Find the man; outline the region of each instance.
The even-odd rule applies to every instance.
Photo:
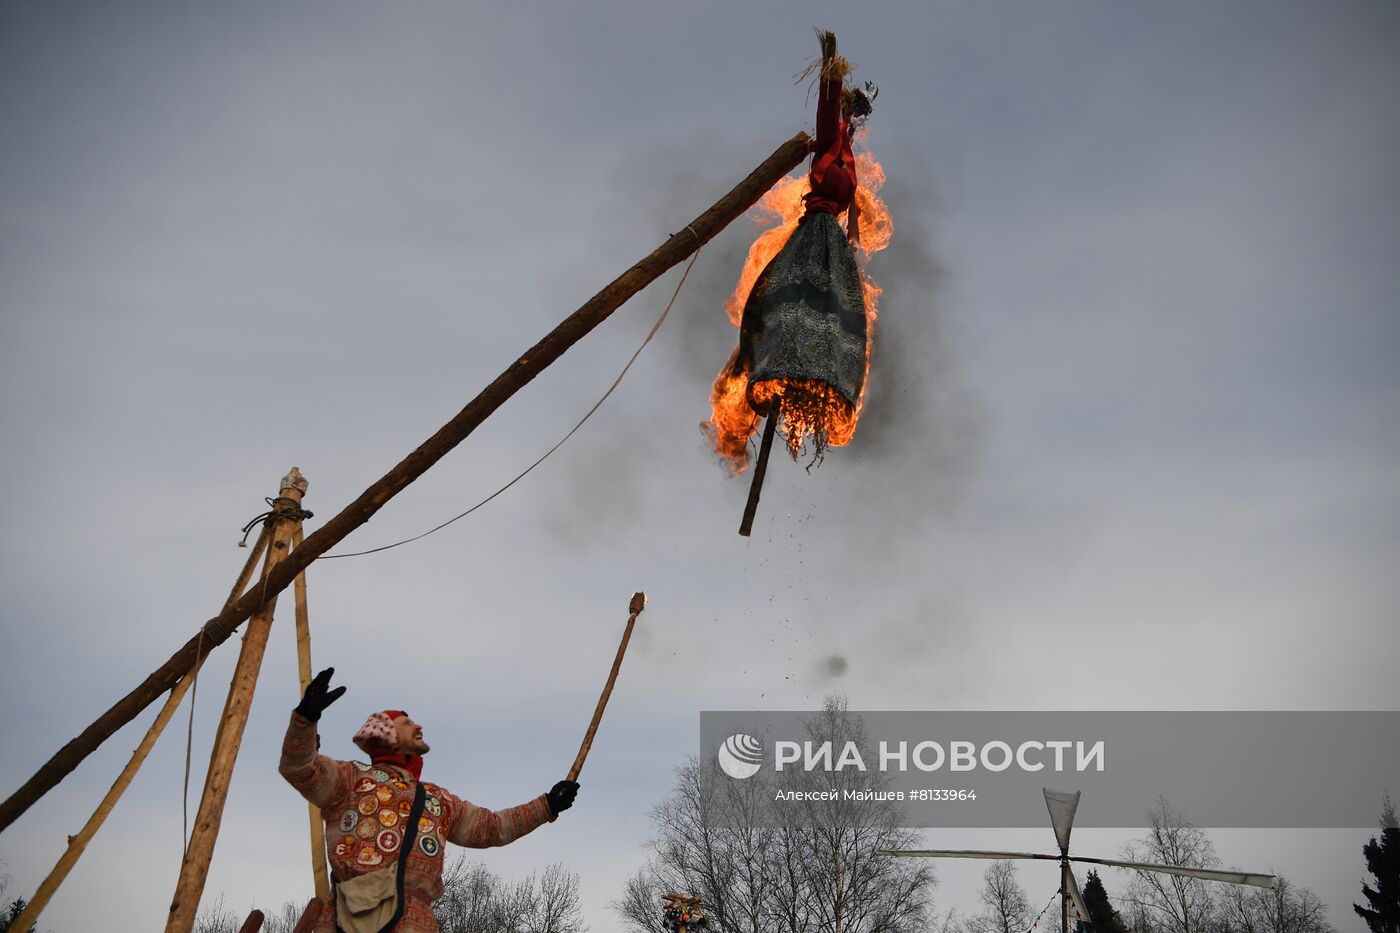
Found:
[[[519,806],[497,812],[478,807],[420,778],[423,757],[429,750],[420,726],[400,709],[373,713],[352,740],[370,757],[370,763],[339,761],[318,754],[317,722],[323,711],[345,693],[346,686],[329,689],[333,668],[327,668],[312,680],[291,716],[279,766],[280,773],[309,801],[322,809],[329,859],[337,890],[335,918],[325,911],[317,931],[331,931],[338,926],[353,933],[435,933],[438,929],[430,904],[443,893],[444,842],[477,848],[504,845],[554,819],[573,804],[579,784],[569,781],[558,781],[549,792]]]

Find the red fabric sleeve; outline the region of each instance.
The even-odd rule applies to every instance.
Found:
[[[309,802],[324,809],[331,808],[347,799],[350,793],[352,764],[320,755],[317,750],[317,725],[298,713],[293,711],[284,741],[282,753],[279,763],[279,772]]]
[[[546,823],[553,822],[556,817],[548,805],[546,796],[542,795],[522,805],[498,811],[476,806],[467,801],[444,792],[444,796],[450,809],[450,819],[447,824],[449,841],[465,847],[482,848],[504,845]]]
[[[807,213],[820,212],[839,214],[852,206],[856,186],[856,179],[854,159],[849,140],[848,125],[840,120],[842,82],[837,79],[822,79],[818,106],[815,147],[810,174],[811,192],[804,197]]]

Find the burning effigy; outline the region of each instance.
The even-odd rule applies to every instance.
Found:
[[[853,143],[864,140],[864,128],[878,90],[870,82],[858,88],[847,81],[854,67],[838,53],[835,34],[819,31],[821,51],[797,80],[817,75],[818,103],[811,166],[806,178],[785,178],[759,204],[778,219],[777,225],[760,235],[751,248],[737,287],[725,305],[731,321],[739,328],[738,344],[712,386],[711,419],[703,424],[716,450],[737,476],[750,465],[750,443],[762,419],[765,423],[740,534],[749,535],[773,440],[779,426],[794,462],[809,448],[815,466],[829,447],[845,446],[854,434],[864,398],[879,288],[864,272],[863,261],[886,246],[892,230],[888,210],[875,193],[884,180],[881,168],[868,153],[853,154]]]

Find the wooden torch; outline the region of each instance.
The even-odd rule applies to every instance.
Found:
[[[576,781],[581,771],[586,757],[591,747],[604,711],[616,681],[625,652],[637,618],[644,609],[646,604],[645,592],[637,592],[632,595],[629,605],[629,617],[612,666],[577,756],[568,772],[567,777],[568,781]]]

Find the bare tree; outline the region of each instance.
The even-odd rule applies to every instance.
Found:
[[[983,874],[983,886],[980,896],[984,911],[967,921],[966,928],[969,933],[1023,933],[1031,924],[1031,908],[1026,892],[1019,882],[1015,864],[1009,860],[995,860]]]
[[[200,910],[196,918],[193,929],[194,933],[238,933],[243,921],[231,910],[225,906],[222,894]]]
[[[806,922],[793,928],[793,932],[816,929],[842,933],[923,930],[934,876],[928,863],[911,866],[874,854],[877,850],[906,847],[917,844],[917,835],[900,827],[901,811],[894,805],[881,806],[847,800],[846,791],[879,790],[883,786],[860,771],[793,771],[794,782],[804,789],[819,789],[838,794],[836,802],[806,804],[796,839],[803,845],[801,864],[806,868],[807,894],[794,913],[808,912]],[[848,714],[844,698],[828,697],[821,712],[807,724],[809,739],[818,745],[829,741],[835,750],[853,742],[869,761],[874,759],[861,720]]]
[[[643,888],[654,897],[670,889],[703,897],[709,917],[716,928],[737,933],[759,933],[772,928],[768,915],[771,885],[765,871],[772,832],[757,825],[757,796],[768,785],[753,781],[740,782],[728,780],[714,764],[703,766],[693,761],[679,769],[673,795],[651,811],[657,834],[652,843],[654,856],[630,893],[634,899]],[[659,914],[659,900],[651,900],[650,915]]]
[[[1130,885],[1127,897],[1129,903],[1140,909],[1134,918],[1135,923],[1145,920],[1152,928],[1177,933],[1209,933],[1216,907],[1213,890],[1208,882],[1192,878],[1139,871]],[[1146,836],[1125,846],[1122,853],[1125,860],[1156,863],[1171,866],[1205,868],[1217,868],[1220,864],[1213,843],[1205,832],[1160,797],[1148,814],[1150,827]]]
[[[507,911],[508,894],[505,882],[482,863],[468,861],[465,856],[459,856],[444,872],[444,894],[433,904],[433,911],[443,933],[494,933],[498,931],[514,929],[508,922]]]
[[[609,906],[620,916],[625,927],[638,933],[667,933],[661,917],[660,896],[664,891],[655,880],[660,875],[661,869],[649,862],[627,881],[622,895],[612,901]]]
[[[288,901],[275,911],[271,910],[265,911],[265,918],[261,933],[291,933],[300,919],[306,907],[306,903],[298,903],[294,901]]]
[[[652,858],[612,905],[631,930],[654,933],[660,911],[659,893],[672,890],[702,897],[712,926],[727,933],[901,933],[925,929],[935,875],[926,864],[874,855],[877,849],[910,847],[918,835],[900,827],[900,811],[892,804],[844,798],[845,789],[869,791],[879,780],[849,771],[786,771],[776,782],[763,773],[745,780],[728,779],[715,764],[692,760],[678,770],[674,793],[652,811],[656,834],[651,843]],[[831,698],[807,726],[808,736],[814,743],[829,742],[838,750],[849,740],[866,751],[862,723],[848,713],[843,698]],[[777,792],[809,792],[834,790],[836,799],[776,804]]]
[[[479,862],[472,862],[460,855],[444,872],[444,894],[432,905],[442,933],[582,933],[586,930],[579,893],[579,876],[558,864],[549,865],[539,876],[534,874],[515,882],[506,881]]]
[[[582,933],[586,928],[582,915],[579,893],[579,875],[565,870],[562,864],[556,863],[548,866],[539,877],[537,890],[533,876],[527,886],[532,901],[526,916],[525,933]]]
[[[1126,911],[1124,919],[1130,933],[1158,933],[1158,929],[1152,920],[1151,912],[1142,904],[1130,899],[1126,902]]]
[[[967,933],[968,926],[966,921],[961,917],[956,907],[951,907],[940,915],[936,915],[927,928],[934,933]]]
[[[1248,889],[1232,885],[1221,892],[1216,929],[1230,933],[1336,933],[1326,918],[1326,906],[1310,889],[1295,885],[1284,877],[1279,877],[1273,889]]]

